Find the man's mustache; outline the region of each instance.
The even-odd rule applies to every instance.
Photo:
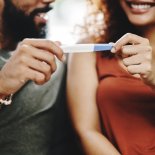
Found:
[[[46,13],[54,8],[52,6],[48,6],[43,8],[38,8],[31,12],[30,16],[33,17],[37,14],[40,13]]]

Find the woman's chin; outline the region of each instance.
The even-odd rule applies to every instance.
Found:
[[[147,26],[151,24],[152,26],[153,20],[150,19],[149,21],[149,18],[143,17],[145,18],[141,17],[137,18],[135,17],[131,17],[129,18],[128,18],[130,22],[131,23],[136,26]],[[154,20],[154,25],[155,23],[155,18]]]

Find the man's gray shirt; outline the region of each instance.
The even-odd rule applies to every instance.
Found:
[[[13,97],[13,101],[11,105],[0,108],[0,155],[74,155],[79,154],[76,147],[74,140],[74,136],[72,131],[68,117],[66,105],[65,90],[66,65],[58,61],[57,71],[51,76],[51,80],[45,84],[41,86],[35,84],[34,82],[30,81],[16,93]],[[1,52],[0,57],[0,67],[2,67],[5,63],[9,57],[9,52]]]

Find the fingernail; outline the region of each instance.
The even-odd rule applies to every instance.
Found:
[[[61,44],[61,42],[59,41],[55,41],[55,44],[58,46],[62,45]]]
[[[66,56],[64,54],[61,59],[62,62],[65,62],[66,60]]]
[[[114,47],[112,47],[111,52],[114,53],[116,52],[116,48]]]
[[[114,45],[116,43],[112,42],[109,42],[110,45]]]

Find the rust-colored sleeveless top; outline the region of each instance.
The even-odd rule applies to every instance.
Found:
[[[155,155],[155,92],[148,86],[144,84],[142,80],[131,75],[120,66],[116,58],[107,58],[103,57],[99,52],[97,55],[97,66],[99,81],[99,86],[97,92],[97,102],[101,116],[102,123],[105,130],[105,134],[107,137],[120,152],[123,155]]]

